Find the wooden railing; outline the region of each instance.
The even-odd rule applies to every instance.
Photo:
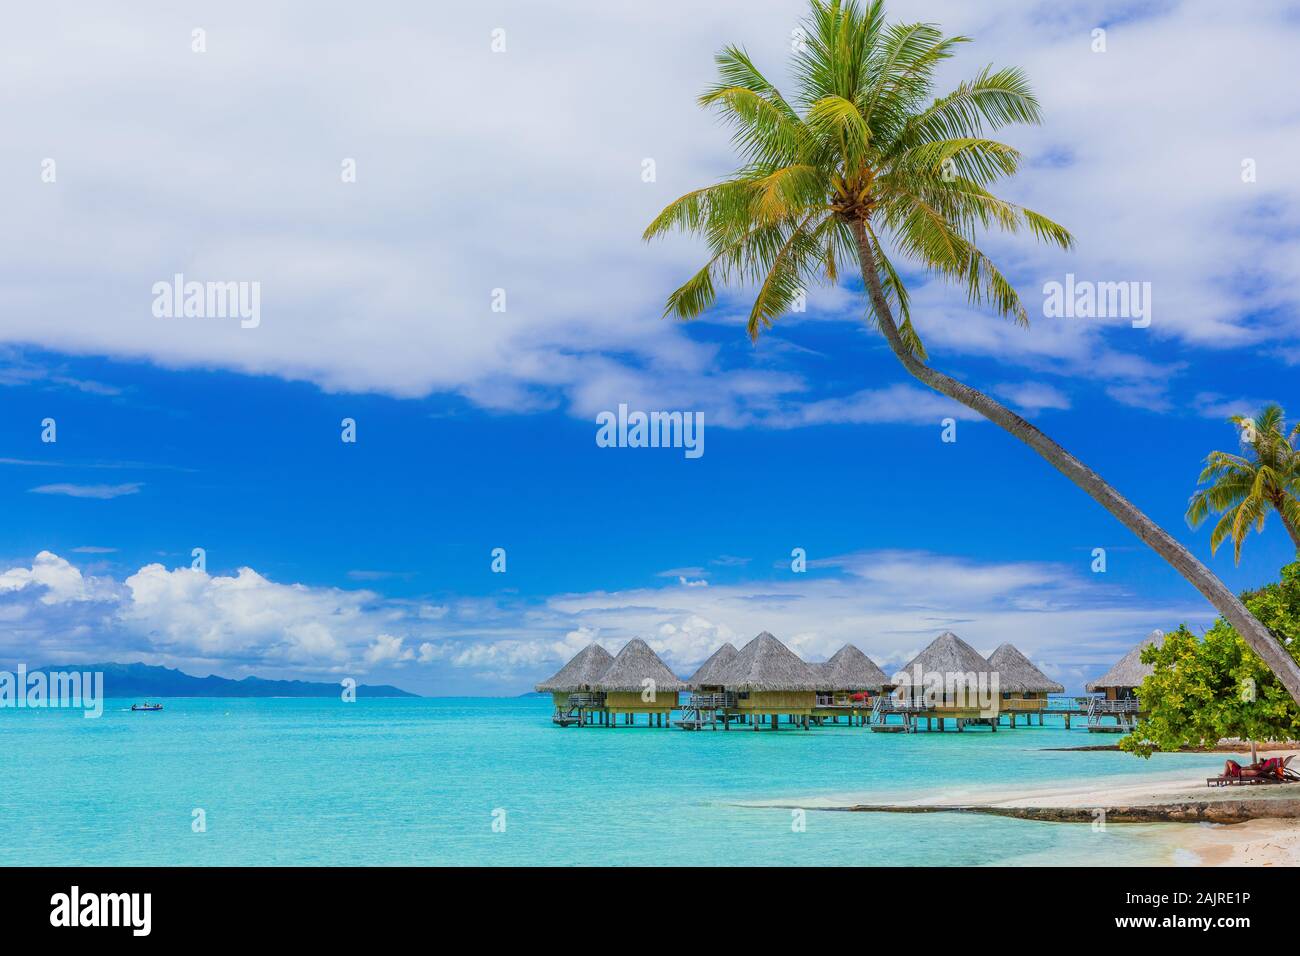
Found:
[[[889,698],[887,703],[881,710],[887,713],[916,713],[949,711],[954,712],[961,712],[981,710],[978,701],[973,701],[968,704],[958,704],[944,700],[929,702],[922,699],[918,700],[906,699],[900,700]],[[1005,702],[994,699],[990,711],[997,711]]]
[[[1031,711],[1043,711],[1048,709],[1048,700],[1043,698],[1007,698],[999,701],[1000,709],[1020,712]]]
[[[871,700],[853,699],[852,695],[817,693],[815,706],[822,708],[852,708],[868,709],[872,707]]]
[[[1097,698],[1092,696],[1075,697],[1059,696],[1048,697],[1047,711],[1057,710],[1066,711],[1086,710]]]
[[[1094,698],[1090,706],[1090,712],[1096,714],[1137,714],[1140,710],[1140,701],[1133,699],[1110,700],[1102,698]]]
[[[736,694],[731,692],[713,693],[697,693],[691,693],[687,706],[701,710],[734,709],[737,705],[737,699]]]

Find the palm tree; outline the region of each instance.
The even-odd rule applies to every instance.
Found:
[[[1206,459],[1206,465],[1197,482],[1206,486],[1194,491],[1185,517],[1192,528],[1199,527],[1211,511],[1223,514],[1211,533],[1212,554],[1229,535],[1234,543],[1234,562],[1239,563],[1242,544],[1252,528],[1261,533],[1270,510],[1276,512],[1300,553],[1300,454],[1294,446],[1300,434],[1300,423],[1287,435],[1283,409],[1278,404],[1269,404],[1255,419],[1235,415],[1228,420],[1242,430],[1242,445],[1249,450],[1250,458],[1214,450]]]
[[[729,46],[716,56],[720,81],[700,97],[701,106],[716,108],[731,127],[742,165],[730,179],[686,194],[666,208],[644,231],[647,240],[676,229],[704,237],[712,254],[704,266],[668,297],[666,313],[687,319],[698,316],[715,302],[719,285],[738,281],[758,287],[747,325],[753,339],[784,313],[811,282],[838,282],[842,264],[857,259],[875,325],[907,372],[926,385],[983,415],[1035,450],[1154,549],[1210,601],[1274,671],[1291,695],[1300,703],[1300,668],[1275,637],[1209,569],[1105,481],[1043,432],[985,394],[933,368],[911,319],[907,289],[889,253],[965,288],[970,301],[1027,325],[1027,313],[1013,286],[975,242],[979,229],[1026,230],[1036,239],[1069,250],[1074,241],[1066,229],[1038,213],[996,197],[986,187],[1017,170],[1021,155],[1014,148],[985,136],[986,129],[1040,121],[1040,106],[1021,70],[987,68],[946,95],[930,101],[934,71],[967,37],[946,37],[933,24],[886,24],[882,0],[812,0],[805,40],[794,53],[797,98],[788,101],[739,47]]]

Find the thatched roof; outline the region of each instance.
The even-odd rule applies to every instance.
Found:
[[[642,681],[653,680],[654,691],[675,692],[687,689],[686,684],[677,678],[648,645],[641,638],[635,638],[626,644],[610,664],[608,668],[595,682],[594,689],[605,692],[641,692],[647,688]]]
[[[863,691],[881,692],[885,687],[894,687],[893,683],[872,660],[852,644],[846,644],[827,661],[813,665],[821,690],[858,692]]]
[[[736,657],[738,653],[735,647],[729,642],[719,647],[697,670],[689,679],[687,683],[693,690],[708,686],[722,686],[723,682],[722,677]]]
[[[770,633],[762,632],[742,648],[724,674],[722,683],[729,688],[742,691],[816,691],[821,683],[813,669]]]
[[[1064,689],[1063,685],[1051,679],[1040,670],[1021,652],[1009,643],[1003,643],[987,659],[999,676],[999,692],[1040,693],[1063,693]]]
[[[592,643],[580,651],[552,677],[534,686],[538,692],[572,693],[590,690],[597,679],[608,669],[614,659],[600,644]]]
[[[923,673],[991,673],[993,669],[987,660],[975,651],[971,646],[951,632],[944,632],[901,669],[910,676],[919,664]]]
[[[1145,639],[1121,658],[1109,671],[1086,686],[1088,692],[1103,691],[1108,688],[1134,688],[1140,686],[1144,678],[1151,675],[1154,670],[1153,666],[1142,663],[1141,654],[1146,647],[1163,644],[1164,634],[1161,630],[1155,629]]]

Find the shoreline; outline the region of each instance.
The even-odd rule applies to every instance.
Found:
[[[1157,753],[1172,753],[1233,756],[1251,753],[1251,744],[1237,741],[1221,741],[1213,747],[1203,748],[1187,747],[1172,751],[1157,751]],[[1287,755],[1300,751],[1300,743],[1294,742],[1279,744],[1271,742],[1266,746],[1257,744],[1257,754],[1262,757],[1267,756]],[[1073,752],[1102,751],[1117,752],[1121,750],[1118,744],[1103,744],[1066,747],[1055,747],[1041,748],[1045,752]]]
[[[1005,806],[978,804],[948,804],[926,805],[902,804],[869,804],[840,807],[814,808],[826,812],[928,813],[968,813],[1061,823],[1092,823],[1104,817],[1106,823],[1202,823],[1234,825],[1263,820],[1300,820],[1300,793],[1284,799],[1238,800],[1191,800],[1141,805],[1098,805],[1090,807],[1044,806]]]
[[[1208,787],[1203,770],[1184,768],[1115,777],[1068,781],[1048,786],[1018,787],[1011,784],[974,788],[965,787],[884,801],[853,799],[837,802],[824,796],[800,802],[785,800],[748,805],[854,813],[948,813],[984,815],[1052,823],[1129,826],[1144,825],[1142,839],[1150,843],[1158,864],[1206,866],[1273,865],[1300,865],[1300,784],[1261,784],[1250,786]],[[1260,755],[1293,752],[1260,750]]]

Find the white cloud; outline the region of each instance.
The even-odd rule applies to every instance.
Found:
[[[208,53],[191,53],[186,15],[159,0],[146,0],[124,12],[84,1],[69,22],[59,8],[28,4],[10,18],[0,44],[14,91],[5,116],[11,141],[43,144],[59,165],[56,184],[16,175],[0,181],[10,218],[33,228],[0,236],[2,341],[155,362],[170,368],[214,367],[314,382],[329,391],[372,390],[408,397],[448,391],[505,412],[560,406],[583,418],[624,399],[648,407],[705,409],[713,425],[928,421],[932,410],[905,415],[878,389],[796,407],[811,394],[805,377],[768,366],[781,340],[762,343],[747,364],[720,370],[715,347],[659,316],[665,293],[699,264],[699,244],[678,240],[647,249],[638,234],[664,203],[731,168],[726,132],[692,100],[712,79],[712,53],[726,42],[744,43],[764,69],[784,83],[791,25],[807,10],[802,0],[740,8],[686,3],[518,5],[500,15],[510,37],[508,54],[489,53],[487,22],[476,8],[399,4],[368,9],[365,17],[325,18],[304,0],[269,21],[250,0],[235,0],[210,13]],[[896,0],[891,16],[932,20],[978,40],[946,68],[946,86],[991,62],[1023,65],[1042,96],[1046,125],[1007,134],[1026,150],[1026,170],[1009,192],[1072,227],[1080,241],[1076,254],[1048,253],[1021,236],[989,242],[1032,306],[1042,282],[1071,271],[1083,278],[1152,281],[1155,307],[1153,326],[1037,320],[1028,332],[973,313],[956,293],[918,286],[913,313],[938,362],[976,353],[1032,368],[1047,363],[1132,391],[1149,344],[1170,338],[1212,349],[1254,346],[1293,356],[1300,333],[1300,289],[1291,281],[1300,225],[1295,149],[1300,123],[1287,98],[1262,93],[1289,89],[1300,24],[1282,0],[1263,0],[1248,17],[1220,17],[1208,3],[1166,4],[1137,16],[1128,2],[1090,2],[1073,8]],[[263,323],[249,331],[222,320],[157,320],[150,314],[150,285],[181,270],[190,278],[261,281]],[[859,297],[837,289],[816,292],[813,309],[861,322]],[[114,386],[19,369],[21,379],[110,393]],[[1230,72],[1204,69],[1228,49],[1252,52]],[[1090,29],[1109,23],[1109,52],[1090,52]],[[340,182],[341,162],[356,158],[358,182]],[[507,290],[508,312],[490,311],[492,289]],[[656,160],[657,183],[640,181],[643,158]],[[1257,161],[1258,182],[1240,181],[1244,158]],[[614,76],[654,77],[654,82],[609,84]]]
[[[40,592],[39,602],[47,605],[100,599],[109,596],[111,590],[98,580],[83,578],[80,570],[64,559],[48,551],[40,551],[29,568],[12,568],[0,574],[0,592],[11,591],[21,591],[29,588]]]
[[[151,564],[118,582],[85,578],[63,558],[43,551],[30,566],[0,572],[0,657],[61,661],[144,660],[197,671],[278,676],[392,672],[391,681],[417,689],[518,692],[553,671],[592,640],[615,652],[632,636],[642,636],[680,675],[688,673],[725,640],[740,645],[762,630],[771,631],[808,659],[823,659],[850,641],[885,666],[901,664],[940,632],[951,628],[984,653],[1006,640],[1053,667],[1096,668],[1111,661],[1154,627],[1208,623],[1212,616],[1204,605],[1145,601],[1074,569],[1038,562],[985,562],[912,550],[851,553],[811,562],[808,574],[686,588],[674,582],[619,591],[564,594],[542,599],[507,598],[449,600],[441,617],[424,616],[421,605],[386,599],[372,592],[276,583],[245,567],[230,577]]]
[[[31,493],[106,500],[118,497],[137,494],[143,486],[139,481],[114,485],[99,484],[89,485],[66,483],[56,483],[39,486],[29,489]]]
[[[1248,398],[1230,398],[1214,392],[1200,392],[1193,398],[1193,405],[1202,417],[1223,421],[1237,415],[1250,416],[1260,411],[1269,401],[1264,399]]]
[[[372,592],[278,584],[247,568],[240,568],[233,577],[212,575],[194,568],[167,569],[160,564],[149,564],[124,580],[130,596],[118,609],[118,618],[126,627],[148,636],[157,649],[175,654],[233,658],[248,657],[276,662],[323,666],[344,664],[355,656],[356,647],[380,639],[375,633],[391,616],[370,608],[376,596]]]
[[[403,638],[385,634],[381,634],[376,637],[375,642],[365,651],[364,660],[371,665],[393,663],[411,660],[415,658],[415,652],[408,648],[403,647]]]
[[[1124,405],[1143,409],[1154,412],[1165,412],[1174,407],[1168,393],[1170,384],[1164,380],[1155,380],[1111,385],[1104,390],[1114,400]]]
[[[1047,409],[1066,410],[1072,407],[1069,398],[1060,390],[1044,382],[1030,381],[1021,383],[1004,383],[994,387],[994,392],[1007,400],[1026,414],[1032,415]]]
[[[448,645],[436,644],[432,642],[424,642],[419,645],[418,658],[419,662],[423,664],[428,664],[444,658],[449,649]]]
[[[860,391],[844,398],[832,398],[809,402],[793,407],[788,414],[768,423],[786,427],[834,424],[909,424],[938,426],[942,419],[949,417],[959,420],[981,420],[981,416],[941,394],[909,384],[897,384],[880,389]]]

